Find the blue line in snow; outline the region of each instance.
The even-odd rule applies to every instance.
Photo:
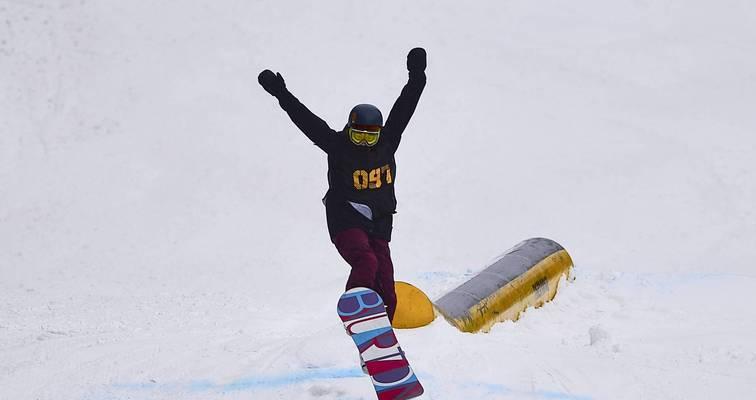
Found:
[[[217,391],[222,392],[271,389],[317,380],[340,379],[364,377],[363,371],[357,368],[332,368],[328,369],[308,369],[285,374],[269,376],[261,376],[244,378],[223,384],[219,384],[208,380],[200,380],[183,383],[119,383],[111,385],[112,388],[126,390],[150,390],[172,392],[198,392]]]
[[[335,379],[339,379],[363,377],[364,375],[361,369],[352,368],[346,369],[314,369],[295,372],[278,376],[268,377],[254,377],[241,379],[224,385],[220,385],[213,388],[225,391],[246,390],[272,388],[286,386],[313,380]]]
[[[167,393],[185,393],[251,391],[280,388],[312,381],[323,380],[355,378],[366,378],[360,368],[312,368],[278,375],[249,377],[236,380],[228,383],[220,384],[207,380],[198,380],[181,383],[179,382],[119,383],[111,385],[111,389],[137,391],[151,391]],[[516,390],[502,384],[479,382],[467,382],[459,385],[459,388],[472,394],[494,396],[498,398],[502,396],[521,398],[552,400],[592,400],[590,396],[575,395],[567,393],[540,390],[532,391]],[[437,378],[430,376],[422,375],[420,380],[429,382],[429,385],[425,385],[428,393],[433,399],[434,389],[437,385]]]

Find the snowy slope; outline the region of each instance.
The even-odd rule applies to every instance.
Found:
[[[568,249],[577,265],[577,282],[564,287],[553,303],[482,335],[460,334],[443,321],[398,335],[431,399],[747,399],[756,396],[756,275],[752,266],[756,255],[756,137],[756,55],[756,6],[747,0],[481,1],[469,6],[450,1],[388,2],[161,1],[0,1],[0,399],[370,399],[373,391],[356,364],[356,355],[334,312],[348,269],[328,240],[320,198],[326,189],[325,157],[301,135],[255,80],[262,68],[281,71],[293,93],[334,127],[341,127],[352,104],[369,101],[387,111],[406,80],[405,53],[418,44],[429,50],[428,85],[398,153],[398,210],[392,247],[398,278],[414,282],[435,299],[520,240],[535,236],[552,237]]]

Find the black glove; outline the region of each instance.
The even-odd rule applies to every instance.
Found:
[[[407,56],[407,68],[410,72],[414,71],[423,72],[426,68],[427,64],[426,57],[426,51],[422,48],[418,47],[412,49]]]
[[[269,93],[275,97],[278,97],[286,91],[286,87],[285,82],[283,78],[279,72],[275,74],[271,71],[266,69],[258,75],[258,81],[263,88]]]

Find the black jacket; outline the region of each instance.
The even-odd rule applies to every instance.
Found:
[[[391,217],[396,211],[396,200],[394,188],[396,173],[395,153],[399,145],[401,137],[413,114],[426,83],[425,72],[410,72],[408,81],[392,108],[382,130],[379,142],[373,147],[356,146],[347,138],[346,128],[338,133],[332,129],[321,119],[314,114],[288,91],[279,97],[279,103],[297,127],[316,145],[328,154],[328,174],[329,188],[325,198],[329,230],[332,238],[342,230],[352,228],[361,228],[378,237],[389,240],[391,235]],[[361,215],[348,203],[351,201],[369,206],[373,214],[372,221]]]

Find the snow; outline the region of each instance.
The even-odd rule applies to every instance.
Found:
[[[756,137],[756,55],[756,6],[747,0],[483,1],[470,5],[449,1],[323,2],[0,0],[0,399],[371,399],[374,395],[334,311],[349,269],[329,243],[320,199],[326,188],[326,158],[300,134],[255,79],[263,68],[281,72],[293,93],[335,128],[341,128],[352,105],[368,101],[387,111],[406,80],[405,53],[418,44],[429,50],[428,85],[398,153],[398,208],[392,248],[398,279],[411,281],[435,299],[472,275],[494,257],[526,237],[544,236],[562,243],[576,262],[577,281],[563,286],[555,301],[480,335],[462,334],[440,319],[425,328],[397,333],[430,399],[680,399],[749,398],[756,397],[756,275],[752,266],[756,255]]]

